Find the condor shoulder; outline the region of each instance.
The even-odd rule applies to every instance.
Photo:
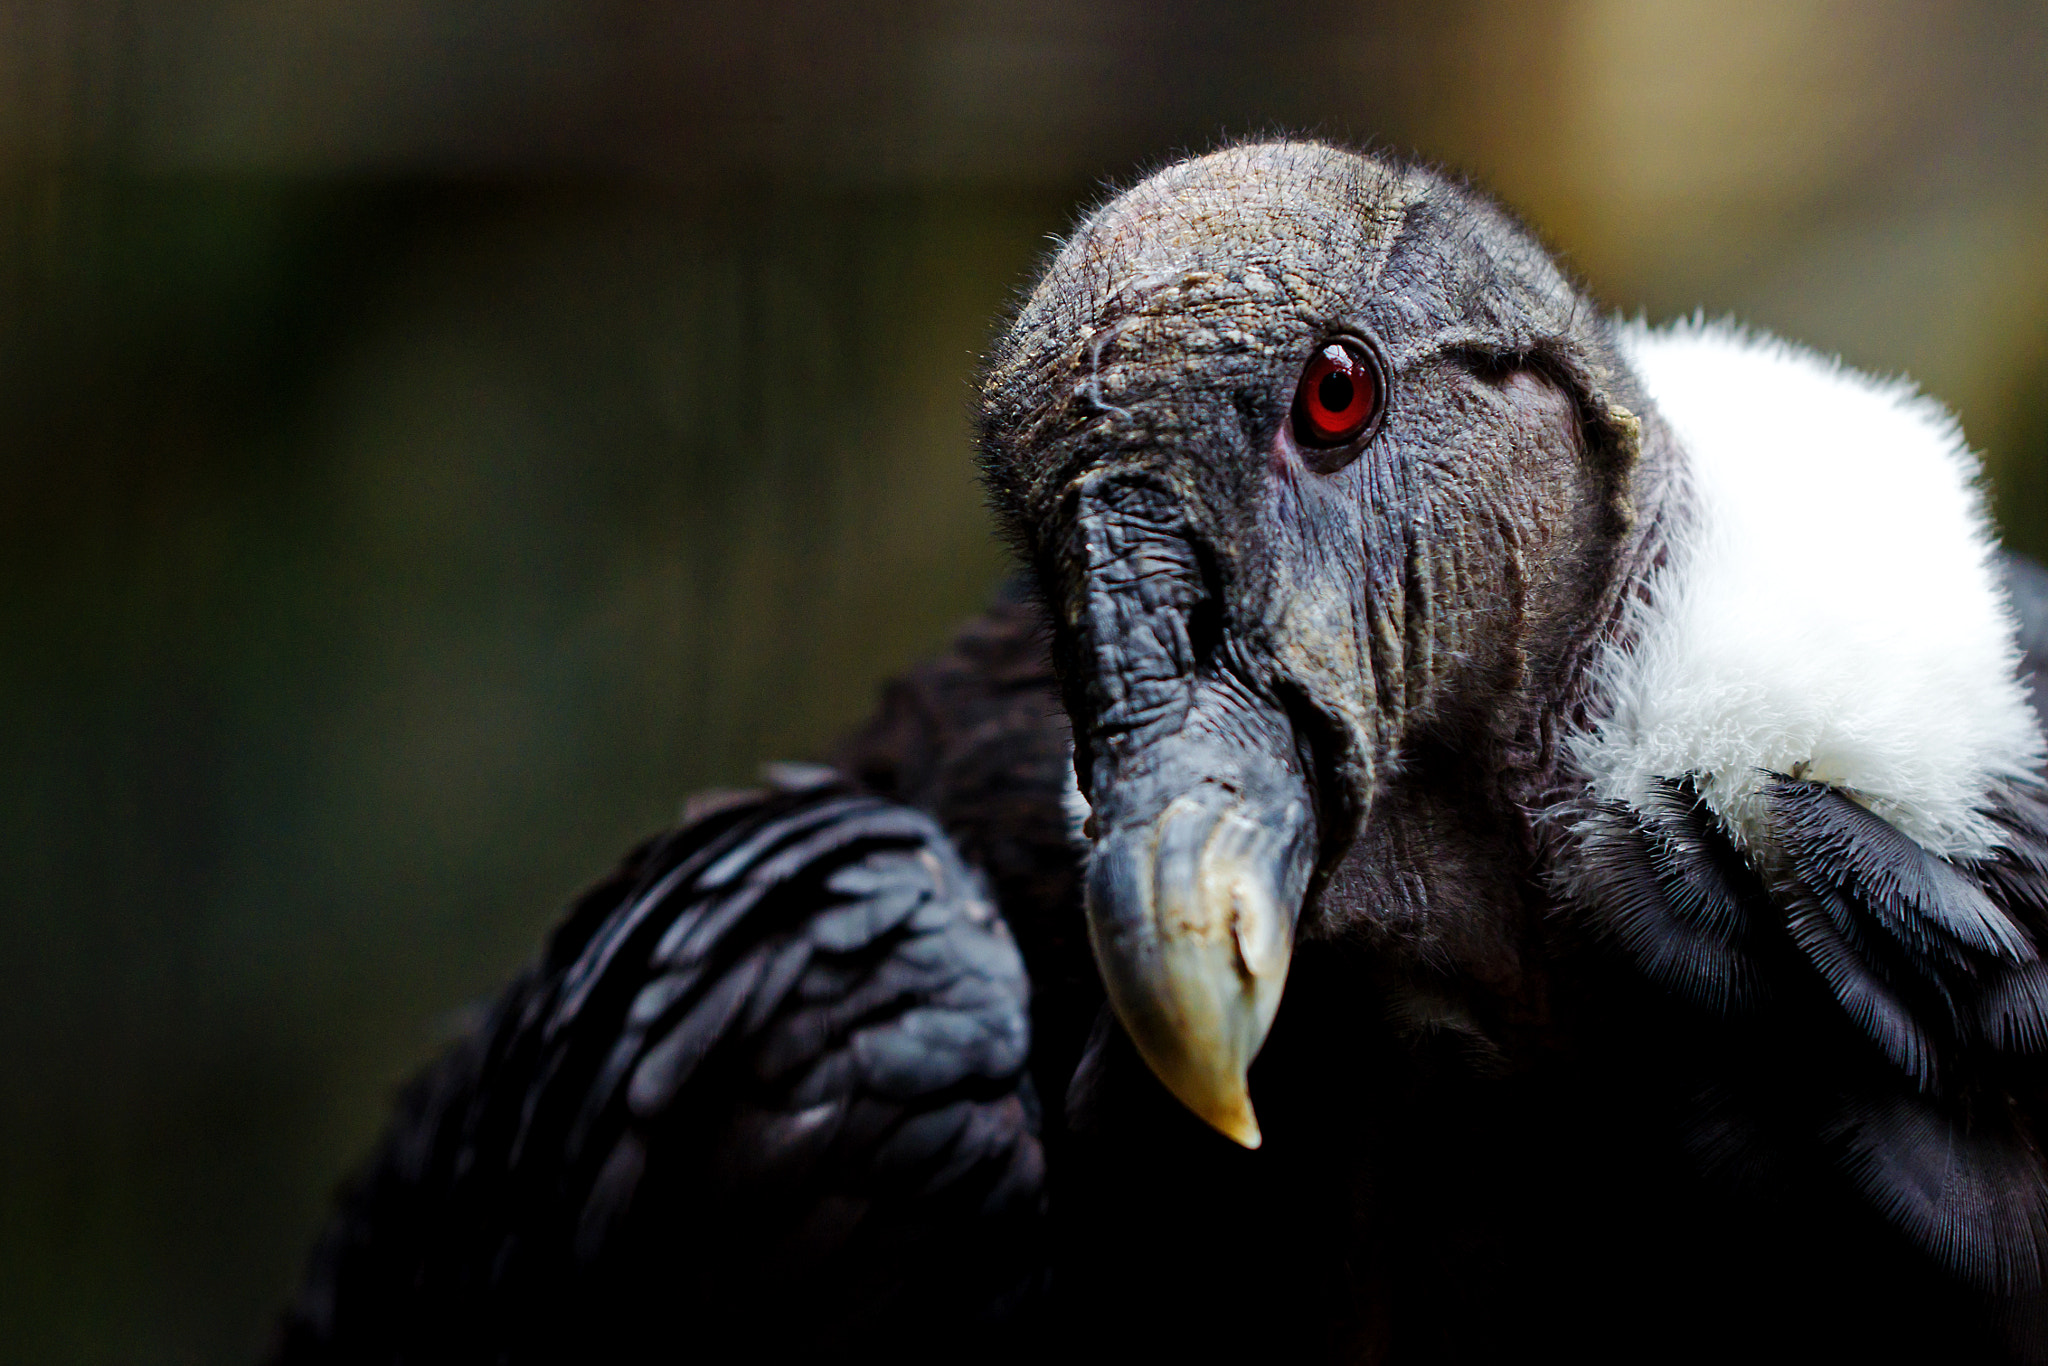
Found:
[[[1705,1056],[1716,1079],[1698,1117],[1701,1149],[1722,1164],[1829,1170],[1867,1207],[1964,1282],[1998,1295],[2039,1295],[2048,1258],[2048,978],[2048,804],[2039,788],[2013,786],[1993,795],[1987,813],[2001,833],[1999,845],[1978,858],[1940,858],[1840,789],[1779,775],[1766,780],[1766,829],[1742,848],[1687,783],[1665,782],[1645,809],[1605,806],[1577,829],[1582,848],[1574,893],[1602,935],[1652,987],[1658,1007],[1678,1017],[1672,1037]]]
[[[1017,1314],[1035,1295],[1043,1179],[1036,1107],[1024,1070],[1029,1047],[1028,989],[1019,953],[976,876],[929,816],[815,778],[796,789],[731,797],[643,849],[571,910],[540,965],[505,995],[484,1030],[422,1081],[327,1247],[327,1304],[308,1292],[331,1337],[367,1314],[402,1356],[553,1360],[619,1350],[649,1337],[714,1353],[728,1341],[756,1350],[864,1340],[910,1356],[963,1321]],[[385,1211],[406,1211],[400,1249],[376,1234]],[[344,1293],[352,1281],[383,1280],[383,1307]],[[408,1305],[433,1306],[432,1320],[409,1317]]]

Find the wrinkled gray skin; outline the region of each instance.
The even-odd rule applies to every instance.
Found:
[[[1589,656],[1655,549],[1674,470],[1671,444],[1612,345],[1606,322],[1517,224],[1437,175],[1305,142],[1236,147],[1164,170],[1095,213],[1060,250],[990,359],[982,418],[986,474],[1000,513],[1034,564],[1055,612],[1055,649],[1077,738],[1077,776],[1094,809],[1090,931],[1114,1006],[1148,1064],[1191,1109],[1244,1145],[1260,1142],[1244,1077],[1270,1023],[1295,939],[1344,937],[1371,946],[1394,1001],[1424,1028],[1465,1034],[1478,1054],[1514,1055],[1546,1028],[1543,983],[1528,978],[1541,916],[1537,816],[1561,784],[1559,719],[1573,716]],[[1348,335],[1378,355],[1388,380],[1383,418],[1350,448],[1323,452],[1298,446],[1288,418],[1302,370],[1323,343]]]

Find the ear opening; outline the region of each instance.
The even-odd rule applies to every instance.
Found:
[[[1602,476],[1616,536],[1624,536],[1636,523],[1635,475],[1645,456],[1647,397],[1612,343],[1605,320],[1577,324],[1574,333],[1538,338],[1526,345],[1511,347],[1468,345],[1458,348],[1475,367],[1492,374],[1519,369],[1537,375],[1572,399],[1590,466]]]
[[[1617,353],[1602,322],[1597,336],[1561,336],[1544,340],[1522,358],[1522,362],[1573,396],[1590,455],[1618,474],[1625,477],[1642,459],[1646,401],[1631,373]]]

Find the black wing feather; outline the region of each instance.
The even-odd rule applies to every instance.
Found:
[[[1844,1166],[1853,1183],[1885,1217],[1971,1283],[2003,1295],[2025,1294],[2041,1288],[2043,1250],[2048,1247],[2048,1185],[2044,1185],[2040,1153],[2004,1126],[1977,1131],[1927,1099],[1894,1095],[1856,1098],[1846,1105],[1832,1132],[1844,1148]]]
[[[1651,980],[1681,999],[1718,1015],[1754,1007],[1763,988],[1754,956],[1754,913],[1747,906],[1762,899],[1762,890],[1704,803],[1688,784],[1664,783],[1643,811],[1610,802],[1583,831],[1578,864],[1607,933]]]
[[[1836,888],[1865,909],[1885,933],[1924,962],[1967,968],[1981,955],[2015,965],[2033,959],[2033,947],[2026,933],[1993,902],[1980,883],[1910,839],[1896,827],[1834,787],[1779,777],[1769,784],[1768,799],[1774,835],[1789,853],[1801,877],[1812,885]]]
[[[1985,1038],[2002,1051],[2023,1054],[2038,1054],[2048,1051],[2048,964],[2037,959],[2012,968],[1993,979],[1984,991],[1977,1005],[1977,1027]]]
[[[1937,1066],[1933,1044],[1912,1011],[1871,969],[1855,925],[1855,916],[1844,899],[1832,888],[1797,896],[1786,909],[1786,925],[1791,938],[1824,982],[1848,1018],[1882,1051],[1888,1060],[1924,1090],[1935,1086]]]
[[[1716,1101],[1692,1107],[1700,1160],[1733,1171],[1801,1171],[1811,1159],[1833,1169],[1862,1204],[1965,1282],[1999,1295],[2039,1294],[2048,1239],[2048,1170],[2037,1142],[2048,1085],[2048,970],[2036,949],[2048,924],[2048,807],[2038,787],[2015,785],[1993,795],[1987,813],[2006,835],[2001,847],[1976,860],[1942,860],[1840,789],[1775,774],[1765,781],[1768,856],[1738,848],[1687,782],[1666,782],[1641,809],[1604,804],[1578,826],[1576,894],[1601,932],[1685,1017],[1673,1063],[1706,1069],[1690,1087]]]
[[[1003,922],[942,831],[925,814],[825,783],[733,799],[644,848],[573,908],[542,961],[500,1000],[488,1023],[408,1091],[398,1122],[331,1228],[278,1352],[279,1361],[562,1360],[621,1353],[648,1334],[710,1358],[743,1341],[751,1353],[875,1349],[910,1361],[933,1352],[963,1320],[1010,1319],[1012,1340],[1042,1281],[1043,1176],[1036,1107],[1024,1069],[1030,1042],[1024,969]]]

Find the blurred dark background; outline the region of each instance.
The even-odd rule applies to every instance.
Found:
[[[1417,150],[1465,169],[1532,219],[1611,306],[1634,313],[1730,312],[1882,371],[1907,371],[1957,408],[1986,461],[2007,540],[2048,552],[2048,6],[1980,0],[1430,2],[1273,6],[1181,1],[629,4],[614,0],[0,0],[0,1168],[0,1361],[233,1362],[256,1354],[336,1180],[367,1147],[392,1087],[532,949],[563,898],[703,785],[747,779],[759,758],[810,756],[869,706],[879,680],[943,639],[1004,572],[970,472],[968,414],[976,352],[1040,252],[1106,184],[1225,137],[1292,129]]]

